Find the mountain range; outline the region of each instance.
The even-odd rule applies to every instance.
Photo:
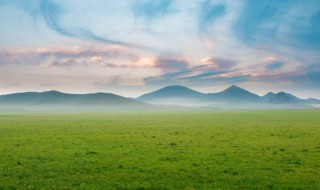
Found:
[[[10,109],[19,110],[66,110],[64,111],[73,110],[86,111],[107,110],[130,109],[143,109],[150,108],[151,105],[136,100],[131,98],[126,98],[115,94],[109,93],[78,94],[72,94],[64,93],[57,91],[47,91],[45,92],[31,92],[19,93],[4,95],[0,95],[0,110],[6,110]]]
[[[311,98],[309,99],[301,99],[291,94],[283,92],[276,93],[270,92],[263,96],[259,96],[251,92],[237,86],[233,85],[223,91],[215,93],[202,93],[183,86],[176,85],[174,86],[168,86],[153,92],[145,94],[136,99],[144,102],[153,104],[170,105],[176,105],[192,107],[227,108],[285,108],[308,107],[312,107],[316,105],[320,104],[320,100]]]
[[[312,98],[308,99],[301,99],[291,94],[283,92],[276,93],[270,92],[263,96],[259,96],[240,87],[233,85],[223,91],[215,93],[202,93],[186,87],[184,86],[175,85],[173,86],[167,86],[156,91],[145,94],[135,99],[123,97],[115,94],[109,93],[77,94],[70,94],[57,91],[35,92],[29,92],[4,95],[0,95],[0,110],[5,110],[9,108],[23,108],[21,107],[35,108],[58,109],[101,110],[134,109],[152,109],[159,108],[163,109],[175,107],[178,108],[212,108],[210,109],[219,108],[232,109],[255,108],[296,108],[319,107],[320,103],[320,100]]]

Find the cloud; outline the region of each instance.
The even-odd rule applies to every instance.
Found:
[[[306,66],[304,70],[303,68],[301,73],[301,71],[296,75],[294,75],[289,78],[297,84],[298,83],[301,85],[305,87],[313,87],[318,88],[320,83],[320,63],[315,63],[317,64],[312,64],[308,66]]]
[[[0,2],[0,6],[7,5],[13,5],[18,7],[24,10],[34,18],[36,18],[38,17],[40,13],[39,8],[39,4],[41,0],[24,1],[22,0],[1,0]]]
[[[320,30],[320,8],[318,5],[319,1],[315,0],[309,0],[308,3],[301,1],[281,0],[283,1],[273,0],[265,1],[247,0],[244,3],[244,7],[240,15],[233,24],[234,35],[248,44],[260,44],[260,43],[272,45],[303,47],[315,49],[320,47],[320,36],[319,38]]]
[[[149,77],[145,79],[146,84],[151,85],[161,86],[168,85],[176,84],[185,85],[189,85],[205,87],[212,86],[216,84],[235,84],[247,81],[250,77],[249,75],[238,73],[232,73],[227,71],[215,72],[210,72],[202,73],[198,75],[193,75],[192,72],[186,71],[188,72],[181,72],[166,74],[158,76],[153,77]],[[188,74],[192,74],[189,77]],[[230,76],[227,75],[230,74]]]
[[[257,85],[263,85],[274,86],[279,89],[283,90],[285,89],[296,90],[299,94],[299,90],[308,90],[317,91],[318,87],[320,83],[320,64],[312,64],[310,65],[305,65],[295,70],[291,71],[282,70],[277,72],[270,72],[252,73],[250,76],[249,80],[247,82],[251,83],[255,83]],[[314,93],[313,95],[310,96],[314,96]]]
[[[39,85],[42,87],[53,87],[58,85],[62,85],[58,83],[43,83]]]
[[[0,88],[15,88],[23,86],[19,83],[10,83],[8,84],[0,84]]]
[[[239,62],[234,60],[223,58],[218,58],[212,57],[214,58],[205,59],[201,62],[204,64],[210,67],[215,70],[227,70],[232,68],[238,65]]]
[[[110,77],[104,81],[108,81],[106,82],[94,82],[93,85],[99,87],[129,87],[140,86],[144,85],[144,81],[140,79],[132,78],[132,76],[125,75],[127,76],[121,75],[115,75],[117,76]]]
[[[68,1],[54,0],[34,0],[30,1],[16,0],[0,0],[0,6],[4,6],[6,10],[11,10],[10,12],[17,13],[7,16],[13,18],[6,18],[6,23],[15,22],[11,24],[16,25],[16,20],[25,22],[26,18],[21,19],[20,16],[26,17],[26,15],[22,15],[21,10],[32,18],[32,21],[39,21],[41,22],[25,23],[21,23],[25,28],[24,24],[29,24],[32,32],[38,32],[38,30],[43,30],[46,32],[41,24],[43,24],[51,30],[62,36],[81,40],[128,47],[153,51],[157,51],[150,47],[146,47],[140,44],[128,42],[120,35],[114,35],[113,31],[115,28],[114,23],[121,27],[128,24],[131,20],[127,18],[133,17],[120,12],[127,8],[124,2],[128,3],[128,1],[120,1],[116,2],[108,1],[95,1],[85,0],[80,2],[72,0]],[[110,9],[114,10],[118,8],[120,10],[118,15],[114,16],[115,13],[109,13]],[[9,24],[6,28],[11,28]],[[50,36],[46,36],[50,41]],[[115,9],[109,8],[111,7],[115,7]],[[28,34],[28,30],[24,35]],[[22,36],[20,32],[18,36]],[[13,36],[14,32],[10,35]],[[16,19],[13,22],[12,19]],[[50,32],[48,35],[52,35]],[[120,19],[119,22],[116,20]]]
[[[151,0],[153,1],[147,0],[137,0],[133,3],[132,10],[133,12],[136,17],[140,17],[146,19],[146,20],[150,20],[160,18],[171,12],[170,8],[172,4],[173,0]]]
[[[43,47],[31,49],[27,48],[8,48],[0,49],[0,63],[8,65],[16,64],[23,65],[37,65],[41,67],[61,67],[84,66],[116,67],[137,68],[151,66],[151,64],[148,65],[142,62],[141,63],[141,59],[137,53],[129,49],[114,46],[106,45],[92,45],[88,46],[81,46],[59,47],[43,48]]]
[[[188,61],[182,58],[165,58],[161,57],[157,59],[154,64],[155,67],[163,69],[165,72],[169,72],[182,70],[187,69],[189,65]]]
[[[270,71],[275,70],[282,68],[285,64],[284,62],[280,61],[276,61],[269,63],[266,67],[266,69]]]
[[[205,31],[210,27],[212,23],[220,17],[226,14],[226,5],[224,4],[217,4],[211,0],[205,0],[201,5],[200,13],[199,18],[199,26],[200,30]]]
[[[259,84],[271,83],[276,84],[283,82],[287,84],[292,83],[309,86],[310,89],[316,88],[319,81],[319,72],[317,64],[307,67],[313,63],[318,63],[320,45],[320,9],[318,0],[299,1],[295,0],[264,0],[260,1],[252,0],[235,1],[231,0],[198,0],[194,1],[174,0],[123,0],[119,1],[85,0],[81,1],[75,0],[64,1],[60,0],[34,0],[30,1],[16,0],[0,0],[0,23],[2,27],[0,42],[0,67],[3,75],[2,79],[6,81],[9,75],[15,81],[14,75],[43,75],[42,79],[37,78],[34,80],[43,82],[48,75],[62,75],[66,77],[82,78],[86,73],[95,79],[89,82],[99,81],[105,83],[120,84],[120,76],[112,81],[103,80],[105,76],[123,75],[124,70],[132,77],[127,82],[139,78],[141,84],[141,78],[145,78],[148,89],[152,84],[165,83],[177,83],[210,86],[217,83],[238,83],[259,81]],[[48,82],[53,83],[60,78]]]
[[[111,39],[107,37],[102,37],[95,34],[91,31],[89,29],[85,29],[85,26],[81,27],[72,27],[72,23],[68,23],[69,25],[70,26],[65,26],[62,21],[63,21],[64,17],[70,10],[54,1],[55,0],[41,0],[39,7],[42,16],[44,20],[48,27],[62,35],[70,37],[82,39],[95,41],[103,43],[124,46],[142,48],[140,47],[132,44],[117,40]]]
[[[187,67],[186,61],[180,62],[175,62],[179,68],[175,71],[152,77],[149,77],[145,79],[146,84],[164,86],[162,85],[179,84],[185,85],[187,84],[205,86],[209,84],[222,83],[224,82],[233,84],[242,82],[248,79],[250,75],[242,73],[237,69],[234,68],[238,65],[238,61],[222,58],[210,58],[208,59],[203,59],[200,65],[190,66]],[[170,70],[170,61],[165,61],[164,63],[165,68]]]

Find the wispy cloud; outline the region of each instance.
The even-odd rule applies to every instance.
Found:
[[[91,45],[86,47],[84,46],[58,47],[47,48],[43,47],[37,48],[31,50],[27,48],[12,48],[0,49],[0,63],[10,65],[14,64],[27,65],[36,65],[42,67],[53,67],[57,66],[61,67],[80,66],[85,66],[116,67],[121,67],[136,68],[149,66],[142,62],[139,56],[133,51],[129,49],[114,46],[102,45],[97,45],[93,46]]]
[[[164,57],[161,57],[157,58],[154,64],[155,67],[163,69],[166,72],[170,72],[174,71],[185,70],[187,67],[188,69],[189,64],[187,60],[183,58],[172,58]]]
[[[160,18],[171,12],[170,8],[173,2],[173,0],[151,0],[153,1],[147,0],[135,0],[132,6],[132,10],[135,16],[138,17],[148,20],[150,20]]]
[[[135,45],[120,41],[111,39],[106,37],[97,36],[92,32],[87,29],[83,28],[76,28],[72,27],[64,26],[61,21],[65,12],[65,8],[61,6],[57,3],[52,0],[41,0],[40,6],[40,10],[44,19],[44,20],[49,27],[53,30],[57,32],[62,35],[78,38],[87,39],[104,43],[119,45],[126,46],[135,46]]]
[[[204,0],[206,1],[202,2],[200,11],[199,20],[199,24],[200,30],[205,31],[212,25],[214,21],[218,19],[220,17],[226,14],[226,5],[221,3],[217,4],[215,1],[209,0]]]
[[[176,0],[124,0],[118,1],[84,0],[80,1],[74,0],[67,1],[59,0],[0,0],[0,75],[0,80],[22,84],[26,81],[31,84],[37,84],[33,81],[63,84],[63,80],[81,81],[91,85],[96,82],[114,87],[118,85],[123,87],[126,83],[144,85],[149,88],[155,85],[176,83],[209,86],[216,84],[245,83],[255,84],[257,88],[262,88],[262,84],[287,85],[287,87],[305,86],[311,91],[318,88],[319,80],[320,9],[318,0],[299,1],[295,0],[270,0],[266,1],[246,0],[241,1],[227,0],[198,0],[194,1]],[[47,81],[48,75],[52,75],[52,79]],[[100,85],[94,85],[95,89]]]
[[[290,76],[288,79],[289,80],[300,86],[300,88],[314,88],[314,87],[319,85],[320,83],[320,63],[316,63],[311,65],[310,65],[303,68],[302,67],[300,71],[297,71],[297,74],[295,75]]]
[[[234,30],[237,37],[247,43],[255,44],[260,43],[268,44],[287,45],[301,46],[311,48],[319,48],[320,41],[319,34],[320,7],[318,5],[318,0],[309,0],[308,3],[301,1],[295,1],[285,0],[281,1],[275,0],[264,1],[258,2],[254,0],[245,0],[244,9],[242,10],[240,15],[234,24]]]
[[[266,69],[270,71],[270,70],[274,70],[282,68],[285,64],[284,62],[279,61],[275,61],[271,63],[269,63],[266,67]]]
[[[207,66],[210,66],[212,69],[217,70],[225,70],[230,69],[238,65],[239,63],[238,61],[224,58],[220,58],[212,57],[213,58],[205,59],[201,62]]]
[[[153,77],[149,77],[145,79],[147,84],[160,85],[167,85],[171,83],[186,85],[187,84],[198,85],[202,86],[203,85],[218,83],[223,82],[238,83],[243,81],[247,79],[248,75],[242,73],[238,70],[234,68],[238,65],[238,61],[222,58],[213,58],[215,57],[207,59],[203,59],[200,64],[193,66],[186,67],[185,61],[184,66],[178,70],[161,75]],[[182,64],[179,61],[178,64]]]
[[[144,81],[142,80],[138,80],[133,78],[129,76],[121,75],[115,75],[117,76],[109,77],[109,78],[104,80],[104,82],[94,82],[93,85],[95,86],[104,88],[109,87],[127,87],[142,86],[144,85]]]

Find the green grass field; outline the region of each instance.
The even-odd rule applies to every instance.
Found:
[[[253,110],[249,111],[196,111],[120,113],[104,113],[26,114],[0,114],[0,189],[182,189],[320,189],[320,110],[274,110],[262,111]]]

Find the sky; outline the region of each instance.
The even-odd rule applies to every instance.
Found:
[[[0,0],[0,95],[17,92],[57,90],[70,93],[110,92],[129,97],[134,97],[170,85],[183,85],[202,92],[218,92],[233,84],[247,89],[252,92],[262,95],[270,91],[274,92],[285,91],[303,98],[320,98],[320,0],[170,0],[55,0]]]

